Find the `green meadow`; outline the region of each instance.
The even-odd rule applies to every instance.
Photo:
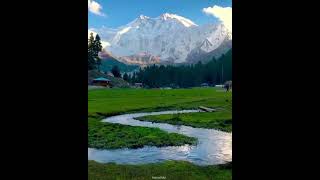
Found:
[[[147,112],[169,110],[198,109],[199,106],[204,106],[216,109],[216,112],[196,113],[173,115],[161,115],[140,117],[139,120],[147,121],[160,122],[206,128],[212,128],[230,132],[232,131],[232,92],[224,92],[220,89],[214,88],[201,88],[179,89],[161,90],[163,89],[131,89],[93,89],[88,91],[88,139],[89,137],[88,146],[91,147],[101,149],[130,148],[139,148],[147,145],[160,147],[165,146],[188,144],[195,144],[197,139],[174,133],[168,133],[157,128],[138,127],[100,122],[105,117],[121,114],[136,112]],[[232,179],[232,170],[231,166],[198,166],[188,162],[178,161],[168,161],[160,163],[137,165],[122,165],[111,163],[103,164],[92,161],[88,161],[89,165],[89,179],[150,179],[154,176],[166,176],[166,179]]]
[[[155,89],[131,89],[99,89],[89,90],[88,97],[88,110],[89,116],[98,114],[100,115],[107,116],[132,112],[143,112],[154,111],[169,110],[192,109],[196,109],[200,106],[204,106],[214,108],[219,108],[229,110],[231,114],[232,102],[232,96],[231,92],[222,92],[221,89],[211,88],[207,88],[173,89],[169,90]]]
[[[158,178],[162,177],[168,180],[232,180],[232,165],[231,163],[223,165],[198,166],[188,162],[182,161],[167,161],[162,163],[158,163],[138,165],[120,165],[113,163],[101,164],[94,161],[89,161],[88,167],[89,171],[89,180],[111,180],[115,179],[120,180],[149,180],[153,178]]]

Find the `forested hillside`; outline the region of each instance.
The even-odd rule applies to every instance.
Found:
[[[220,84],[232,79],[232,49],[218,59],[214,58],[207,63],[203,65],[200,61],[196,64],[190,65],[174,66],[170,65],[166,66],[163,65],[159,66],[155,65],[146,67],[131,75],[129,75],[128,81],[132,83],[138,82],[142,82],[146,86],[152,88],[163,87],[167,86],[172,87],[190,87],[199,86],[203,83],[207,83],[211,85]]]

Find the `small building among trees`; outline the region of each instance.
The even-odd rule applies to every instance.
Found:
[[[133,85],[137,88],[142,88],[143,87],[143,83],[136,83]]]
[[[97,86],[101,86],[110,87],[111,85],[110,80],[102,77],[94,79],[93,78],[92,84]]]
[[[203,83],[202,82],[201,87],[209,87],[209,84],[207,83]]]

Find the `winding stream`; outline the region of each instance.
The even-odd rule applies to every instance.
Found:
[[[209,165],[220,164],[232,161],[232,133],[228,133],[212,129],[194,128],[189,126],[179,125],[180,126],[161,123],[155,123],[136,120],[133,118],[149,115],[172,114],[182,113],[201,112],[198,110],[184,110],[180,111],[168,111],[145,113],[136,113],[113,116],[102,120],[102,122],[116,123],[121,124],[134,126],[157,127],[165,131],[177,133],[192,137],[196,137],[198,140],[198,144],[194,146],[190,145],[162,147],[147,146],[137,149],[128,149],[100,150],[92,148],[88,148],[88,159],[103,163],[111,162],[115,162],[119,164],[135,164],[154,163],[169,160],[182,160],[191,162],[200,165]]]

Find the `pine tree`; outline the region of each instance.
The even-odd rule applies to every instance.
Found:
[[[119,67],[117,65],[113,66],[113,67],[111,71],[115,78],[116,77],[121,77],[121,75]]]
[[[129,78],[128,74],[126,72],[123,76],[123,79],[128,82]]]
[[[128,75],[128,79],[127,82],[132,83],[132,77],[129,73]]]
[[[221,80],[219,72],[217,72],[216,77],[216,82],[215,80],[216,84],[221,84]]]
[[[99,57],[99,52],[103,51],[102,50],[102,47],[101,40],[98,34],[97,34],[95,38],[93,37],[93,33],[91,33],[89,38],[88,41],[88,70],[92,70],[97,68],[95,67],[98,66],[98,70],[100,70],[101,63],[101,59]]]
[[[94,47],[95,55],[96,63],[98,67],[99,72],[100,70],[101,62],[101,58],[99,56],[99,52],[103,51],[102,50],[102,46],[100,36],[97,34],[94,41]]]
[[[134,84],[136,81],[136,72],[134,72],[131,79],[131,83]]]
[[[88,41],[88,70],[96,69],[95,68],[95,59],[94,57],[95,55],[94,48],[95,50],[94,45],[94,40],[93,33],[91,33],[89,38]]]

